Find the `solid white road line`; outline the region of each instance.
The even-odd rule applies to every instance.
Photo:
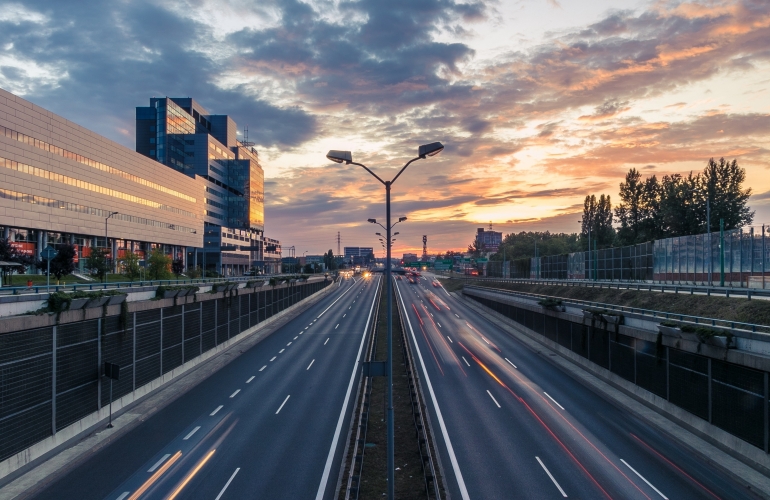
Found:
[[[632,467],[623,459],[621,459],[622,464],[623,463],[649,486],[664,499],[668,500],[668,498],[637,471]]]
[[[240,391],[240,389],[237,390],[233,393],[231,394],[230,398],[234,398]]]
[[[363,333],[357,356],[352,371],[345,397],[338,420],[334,435],[327,458],[318,491],[317,490],[316,500],[323,500],[330,474],[332,465],[339,440],[349,401],[354,382],[358,371],[358,365],[366,338],[376,300],[373,298],[368,317]]]
[[[246,382],[247,384],[251,382],[255,377],[256,376],[251,376]]]
[[[266,365],[264,365],[259,371],[261,372],[262,371],[268,366]]]
[[[196,426],[193,430],[184,437],[183,440],[187,440],[195,434],[200,428],[200,426]]]
[[[290,395],[287,395],[287,396],[276,412],[275,414],[278,414],[286,403],[290,397]]]
[[[215,499],[216,500],[220,500],[222,496],[225,492],[236,475],[239,472],[240,468],[236,468],[234,472],[231,476],[218,495]]]
[[[306,371],[310,369],[310,368],[314,362],[314,359],[313,359],[306,369]]]
[[[451,342],[449,343],[453,343],[453,342],[449,336],[446,336],[446,338]]]
[[[162,458],[157,461],[147,472],[154,472],[167,458],[171,456],[170,454],[165,454]]]
[[[508,358],[504,358],[510,365],[517,369],[517,366],[511,362]]]
[[[285,348],[284,348],[280,350],[279,353],[283,353],[285,350]]]
[[[275,356],[269,360],[270,362],[274,361],[277,357],[278,356]]]
[[[219,405],[210,415],[210,416],[214,416],[217,412],[223,408],[223,405]]]
[[[536,456],[536,458],[539,463],[544,470],[562,495],[566,499],[567,495],[558,483],[544,464],[539,457]]]
[[[461,356],[463,360],[466,364],[467,366],[471,366],[470,365],[467,361],[463,356]]]
[[[407,322],[413,341],[414,346],[423,371],[424,379],[428,388],[435,411],[436,417],[438,421],[447,450],[460,493],[462,500],[470,500],[468,492],[453,449],[453,446],[449,438],[445,423],[437,400],[420,350],[414,332],[409,315],[405,314]],[[400,298],[403,310],[406,310],[404,300],[401,294],[400,288],[397,283],[396,289]],[[318,496],[316,500],[322,500]]]
[[[131,492],[127,491],[123,493],[115,500],[122,500],[126,498],[130,493]]]
[[[499,409],[500,408],[502,407],[500,405],[494,397],[489,390],[486,391],[490,397]]]
[[[552,397],[546,392],[543,393],[554,403],[560,408],[563,410],[565,410],[563,406],[562,406]]]
[[[329,340],[329,338],[327,338],[323,345],[326,345]]]

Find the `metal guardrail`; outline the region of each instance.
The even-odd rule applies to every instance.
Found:
[[[463,275],[451,275],[445,274],[444,276],[455,279],[462,279],[468,282],[473,281],[508,283],[517,283],[537,285],[568,286],[575,286],[595,288],[624,289],[640,291],[684,293],[692,294],[696,293],[708,295],[722,295],[728,298],[732,295],[737,296],[744,296],[750,300],[753,296],[770,298],[770,290],[766,289],[711,286],[699,285],[682,285],[627,281],[611,281],[601,280],[597,281],[579,280],[524,279],[514,278],[501,278],[471,277]]]
[[[364,385],[362,389],[362,400],[360,408],[356,433],[345,495],[345,500],[357,500],[359,496],[360,486],[360,479],[362,471],[369,417],[370,399],[373,377],[364,376]],[[377,306],[374,313],[373,320],[369,334],[372,334],[367,356],[366,357],[367,361],[372,361],[375,355],[377,344],[377,335],[374,334],[377,330],[379,316],[380,300],[382,289],[382,279],[379,284],[375,299]]]
[[[202,285],[215,284],[225,282],[267,281],[272,278],[280,278],[286,276],[296,276],[293,274],[267,275],[241,277],[185,279],[181,280],[148,280],[129,282],[113,282],[75,283],[68,285],[57,285],[35,284],[30,287],[25,286],[19,287],[0,287],[0,295],[11,295],[34,294],[63,291],[87,291],[116,289],[151,286],[168,286],[197,284]],[[308,278],[314,277],[311,273]]]
[[[641,315],[661,320],[674,320],[687,323],[727,328],[738,331],[743,331],[755,333],[765,333],[770,334],[770,325],[764,325],[734,321],[683,314],[666,312],[633,307],[582,300],[528,292],[514,291],[498,288],[466,284],[465,287],[490,290],[509,295],[530,297],[539,299],[550,298],[557,298],[566,303],[585,306],[592,308],[598,308]]]
[[[421,392],[417,387],[417,371],[406,331],[406,324],[403,316],[404,312],[397,302],[397,308],[401,327],[402,345],[410,390],[410,398],[414,423],[418,439],[418,443],[425,484],[427,498],[431,500],[441,500],[440,491],[435,466],[423,411],[423,407],[427,407]]]

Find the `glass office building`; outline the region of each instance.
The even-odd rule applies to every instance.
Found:
[[[253,267],[265,272],[277,272],[280,268],[280,243],[264,237],[264,175],[257,152],[250,143],[237,140],[237,125],[228,115],[212,115],[192,98],[164,98],[150,98],[150,107],[136,107],[136,151],[198,181],[204,192],[203,217],[205,227],[204,248],[198,249],[188,248],[188,260],[197,266],[227,275],[239,275]]]

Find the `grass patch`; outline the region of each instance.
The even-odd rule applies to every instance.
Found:
[[[564,299],[576,299],[629,307],[640,308],[676,314],[682,314],[764,325],[770,325],[770,300],[753,299],[749,300],[744,297],[729,298],[723,297],[629,290],[575,286],[534,285],[519,283],[489,283],[490,287],[552,296]],[[448,284],[456,281],[462,284],[463,280],[447,280]],[[476,282],[480,286],[485,286],[484,282]]]

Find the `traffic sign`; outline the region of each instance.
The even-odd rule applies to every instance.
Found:
[[[57,254],[57,251],[50,246],[47,246],[41,253],[41,257],[45,260],[49,261],[54,258]]]
[[[486,263],[488,262],[488,258],[477,258],[476,261],[478,263]]]

